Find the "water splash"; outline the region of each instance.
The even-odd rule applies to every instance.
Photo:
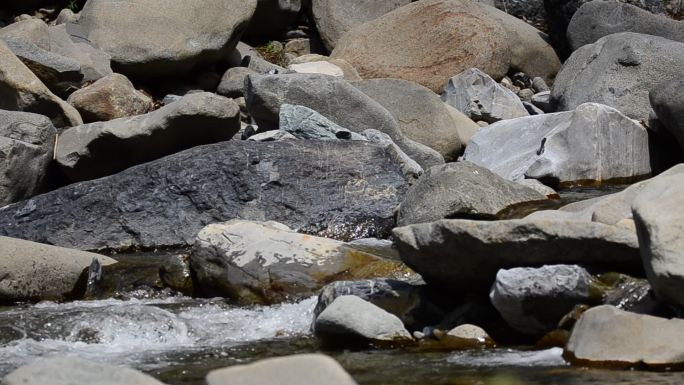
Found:
[[[548,367],[566,366],[568,365],[562,357],[563,348],[551,348],[551,349],[536,351],[524,351],[508,349],[498,349],[491,351],[467,351],[455,353],[446,360],[453,364],[472,367]]]

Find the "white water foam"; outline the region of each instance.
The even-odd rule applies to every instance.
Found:
[[[551,348],[551,349],[536,351],[524,351],[509,349],[498,349],[490,351],[467,351],[455,353],[446,360],[453,364],[474,367],[555,367],[568,365],[562,356],[563,348]]]

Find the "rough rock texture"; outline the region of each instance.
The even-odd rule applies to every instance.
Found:
[[[52,161],[56,130],[48,118],[38,114],[0,110],[0,160],[0,207],[15,202],[32,197],[39,192],[51,161]]]
[[[321,354],[307,354],[265,359],[248,365],[237,365],[226,368],[211,371],[206,377],[206,385],[270,385],[274,384],[285,385],[356,385],[356,383],[334,359]]]
[[[85,123],[101,121],[105,121],[147,113],[153,108],[153,102],[151,98],[143,93],[135,89],[133,85],[125,76],[118,74],[111,74],[86,87],[72,93],[66,101],[76,108],[81,115]]]
[[[499,122],[479,130],[472,138],[464,154],[463,159],[487,168],[506,179],[517,180],[528,178],[539,179],[548,184],[554,185],[578,182],[594,183],[622,178],[638,178],[651,174],[648,133],[642,125],[608,106],[587,102],[573,111],[527,117]]]
[[[295,20],[297,16],[302,9],[302,6],[305,1],[299,0],[256,0],[256,10],[250,19],[249,24],[245,32],[245,36],[251,38],[258,38],[277,37],[277,34],[287,29]]]
[[[287,140],[297,140],[298,138],[289,133],[285,131],[277,130],[268,131],[250,136],[247,140],[251,141],[262,142],[274,141]]]
[[[245,78],[249,75],[253,74],[257,74],[257,72],[245,67],[234,67],[227,70],[222,77],[217,89],[217,93],[226,97],[235,98],[243,97],[244,95]]]
[[[229,140],[240,130],[239,108],[233,100],[209,93],[195,93],[187,95],[180,100],[147,114],[104,122],[92,123],[68,129],[60,135],[55,151],[55,158],[60,167],[71,180],[82,181],[113,174],[134,165],[153,160],[195,146]]]
[[[649,96],[651,105],[658,119],[662,124],[678,141],[682,149],[684,149],[684,79],[680,78],[679,80],[664,83],[652,90]]]
[[[549,264],[576,264],[609,266],[622,271],[641,270],[641,262],[637,237],[633,230],[597,223],[544,220],[511,220],[490,222],[465,220],[441,220],[436,222],[420,224],[397,228],[393,231],[402,260],[423,277],[428,284],[433,284],[455,292],[486,292],[491,287],[498,269],[516,267],[531,267]]]
[[[308,139],[331,140],[341,139],[348,140],[367,140],[364,136],[350,131],[336,124],[312,109],[302,106],[295,106],[287,104],[282,104],[280,111],[280,120],[279,129],[287,132],[300,139]]]
[[[330,57],[318,54],[308,54],[306,55],[300,56],[290,61],[289,64],[298,64],[321,61],[326,61],[338,67],[342,70],[344,74],[344,78],[350,81],[355,81],[362,80],[355,68],[345,60],[341,59],[331,59]]]
[[[391,113],[398,123],[402,133],[412,140],[425,145],[437,151],[448,161],[455,161],[462,152],[465,146],[461,139],[460,131],[478,129],[477,124],[461,114],[451,114],[438,97],[430,90],[418,84],[399,79],[371,79],[351,83],[358,89],[379,103]]]
[[[257,4],[257,0],[189,0],[185,1],[167,0],[139,0],[132,2],[113,0],[89,0],[81,11],[77,30],[71,31],[73,35],[90,42],[95,46],[110,54],[116,71],[124,74],[150,77],[188,73],[196,64],[217,62],[229,54],[235,47],[254,12]]]
[[[604,305],[587,310],[575,325],[565,349],[564,357],[575,364],[585,366],[641,367],[645,366],[654,369],[662,369],[684,365],[684,335],[680,332],[684,326],[684,320],[678,319],[668,319],[632,313],[620,310],[612,306]]]
[[[406,193],[407,185],[397,165],[382,147],[361,141],[289,141],[262,143],[243,141],[229,141],[194,148],[156,161],[131,168],[113,176],[73,185],[0,209],[0,234],[73,248],[86,249],[141,247],[146,248],[193,244],[196,235],[206,224],[238,218],[253,220],[276,220],[298,231],[341,239],[352,239],[372,236],[385,237],[394,225],[393,210]]]
[[[498,213],[511,206],[521,203],[547,199],[544,195],[519,184],[504,179],[484,168],[469,162],[455,162],[430,168],[409,191],[398,209],[397,222],[399,226],[433,221],[445,218],[490,219],[495,219]]]
[[[586,102],[601,103],[615,108],[627,116],[646,123],[652,111],[649,101],[649,91],[657,84],[678,80],[682,75],[681,69],[684,65],[684,43],[672,41],[661,37],[626,32],[614,34],[601,38],[597,42],[578,48],[564,64],[556,79],[551,96],[555,109],[561,111],[574,109]]]
[[[344,77],[344,71],[338,66],[327,61],[315,61],[313,62],[309,62],[298,64],[292,64],[288,66],[288,70],[290,70],[296,73],[302,73],[321,74],[338,77]]]
[[[629,32],[658,36],[676,41],[684,42],[684,21],[673,20],[663,15],[657,15],[633,5],[612,1],[592,1],[582,5],[574,15],[568,27],[567,36],[572,49],[575,50],[584,45],[594,43],[600,38],[614,33]]]
[[[51,92],[12,52],[4,42],[0,41],[0,109],[31,112],[48,116],[57,128],[74,126],[82,123],[81,118],[76,110]]]
[[[44,359],[39,359],[27,365],[22,366],[6,376],[2,381],[3,385],[40,385],[44,384],[63,385],[83,384],[102,385],[163,385],[163,383],[148,375],[132,369],[97,363],[74,357],[55,357]]]
[[[684,307],[684,211],[682,210],[684,202],[684,173],[660,178],[648,184],[637,196],[632,205],[634,219],[636,223],[644,266],[651,286],[658,297],[680,307]]]
[[[407,181],[412,184],[423,174],[424,170],[420,165],[406,154],[391,138],[388,134],[373,129],[369,129],[360,133],[370,142],[379,145],[387,150],[390,156],[399,166],[402,173]]]
[[[493,123],[501,120],[512,119],[529,115],[525,107],[518,96],[510,90],[500,85],[485,73],[476,68],[471,68],[453,77],[449,80],[442,96],[443,101],[457,109],[474,121],[484,121],[488,123]]]
[[[398,78],[416,82],[436,92],[441,92],[450,77],[467,69],[477,67],[497,80],[510,71],[521,71],[531,76],[539,76],[551,83],[560,66],[560,62],[554,51],[544,40],[541,33],[524,22],[484,4],[463,0],[428,0],[409,4],[355,28],[340,39],[330,57],[344,59],[354,66],[363,78]]]
[[[411,3],[411,0],[354,0],[342,2],[334,0],[312,0],[311,4],[314,22],[324,44],[326,48],[330,51],[334,49],[338,40],[346,33],[355,27],[379,17],[404,5]]]
[[[375,129],[388,134],[401,149],[424,168],[444,162],[441,155],[428,147],[407,138],[401,131],[398,124],[390,112],[381,105],[360,91],[343,79],[324,75],[308,74],[287,74],[283,75],[248,76],[246,82],[245,97],[248,110],[261,129],[274,129],[278,127],[280,108],[282,104],[302,105],[316,111],[337,124],[354,132],[359,133],[369,128]]]

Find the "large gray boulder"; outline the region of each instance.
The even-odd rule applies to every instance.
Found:
[[[256,9],[257,0],[189,0],[185,1],[167,0],[140,0],[133,2],[127,2],[115,0],[89,0],[81,11],[77,29],[70,31],[74,36],[90,42],[96,47],[112,55],[112,63],[117,71],[126,75],[154,77],[187,73],[196,65],[202,63],[215,63],[225,58],[235,47]]]
[[[4,159],[0,165],[0,207],[15,202],[29,198],[39,193],[45,176],[53,157],[54,144],[57,131],[47,117],[36,114],[0,110],[0,159]]]
[[[628,272],[642,269],[638,241],[634,230],[592,222],[541,220],[525,220],[498,221],[444,220],[396,228],[393,232],[400,255],[403,261],[422,276],[428,284],[432,284],[456,293],[468,293],[487,292],[491,286],[499,269],[518,267],[531,267],[552,264],[576,264],[601,266]]]
[[[0,281],[0,303],[11,303],[21,301],[78,299],[85,293],[88,268],[95,258],[102,265],[109,265],[117,262],[110,258],[97,254],[47,245],[28,241],[0,236],[0,269],[3,273],[3,277]]]
[[[567,31],[567,37],[572,49],[575,50],[584,45],[593,43],[600,38],[614,33],[629,32],[658,36],[680,42],[684,42],[684,22],[671,19],[663,15],[657,15],[633,5],[620,2],[599,0],[587,2],[581,6],[573,16]]]
[[[648,133],[642,125],[610,107],[593,103],[585,103],[572,111],[526,117],[498,122],[479,130],[472,138],[462,158],[486,168],[509,180],[519,180],[527,178],[539,179],[552,185],[578,183],[599,183],[617,179],[645,177],[651,173]]]
[[[249,38],[262,39],[272,37],[277,37],[278,33],[284,32],[295,20],[302,9],[302,6],[305,1],[299,0],[257,0],[256,10],[250,19],[249,24],[245,32],[245,36]]]
[[[684,365],[684,335],[680,332],[684,327],[684,320],[678,319],[668,319],[632,313],[620,310],[612,306],[605,305],[590,309],[584,313],[574,326],[564,352],[564,357],[572,363],[583,366],[614,367],[645,367],[653,369],[664,369]]]
[[[297,141],[274,142],[229,141],[197,147],[148,163],[130,168],[116,175],[76,184],[0,209],[0,234],[68,247],[91,250],[105,248],[114,249],[168,247],[193,245],[196,235],[206,224],[238,218],[253,220],[275,220],[301,232],[339,239],[354,239],[368,237],[387,237],[394,224],[393,211],[405,194],[408,186],[398,166],[383,147],[360,141]]]
[[[627,32],[606,36],[591,44],[586,45],[576,50],[564,64],[556,79],[551,93],[552,103],[558,111],[573,110],[584,103],[591,102],[604,104],[614,108],[631,118],[647,123],[653,111],[649,103],[649,91],[661,83],[679,80],[682,74],[680,69],[684,67],[684,43],[670,40],[661,37]]]
[[[477,130],[479,126],[462,114],[452,114],[435,93],[421,85],[400,79],[370,79],[351,83],[357,88],[387,109],[396,120],[402,133],[410,139],[427,146],[437,151],[448,161],[455,161],[462,152],[465,146],[461,133],[470,130]]]
[[[514,182],[506,180],[486,169],[469,162],[455,162],[429,168],[406,195],[397,212],[397,222],[399,226],[433,221],[446,218],[455,219],[496,219],[498,213],[514,205],[526,202],[546,200],[546,196],[539,193],[534,190]]]
[[[375,129],[388,134],[401,149],[424,168],[444,162],[441,155],[428,147],[407,138],[401,131],[397,122],[388,110],[343,79],[326,75],[310,74],[286,74],[284,75],[249,75],[246,80],[245,97],[248,110],[261,129],[277,129],[279,124],[280,109],[283,104],[299,105],[307,107],[319,113],[339,125],[356,133],[360,133],[369,128]]]
[[[194,93],[185,96],[180,100],[144,115],[87,124],[68,129],[61,134],[55,150],[55,159],[65,174],[73,181],[87,180],[113,174],[134,165],[150,161],[195,146],[229,140],[240,130],[239,106],[231,99],[209,93]]]
[[[684,149],[684,79],[680,78],[681,79],[663,83],[659,86],[652,89],[649,96],[651,105],[654,110],[659,122],[676,138],[679,143],[681,148]]]

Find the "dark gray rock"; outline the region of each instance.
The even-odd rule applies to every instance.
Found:
[[[228,141],[194,148],[156,161],[131,168],[116,175],[73,185],[0,209],[0,234],[62,246],[88,250],[107,248],[115,249],[184,246],[194,243],[196,235],[206,224],[238,218],[254,220],[275,220],[301,232],[341,239],[387,236],[394,225],[393,210],[407,191],[407,184],[397,166],[382,147],[359,141],[289,141],[262,143],[243,141]]]
[[[257,0],[256,10],[253,15],[245,32],[245,37],[250,38],[259,38],[278,37],[279,33],[286,31],[293,23],[302,9],[304,0]]]
[[[227,70],[222,77],[217,89],[217,93],[226,97],[235,98],[243,97],[244,95],[245,78],[249,75],[253,74],[257,74],[257,72],[246,67],[234,67]]]
[[[649,96],[651,105],[659,121],[678,141],[682,149],[684,149],[684,79],[680,79],[673,81],[664,83],[659,86],[652,89]]]

